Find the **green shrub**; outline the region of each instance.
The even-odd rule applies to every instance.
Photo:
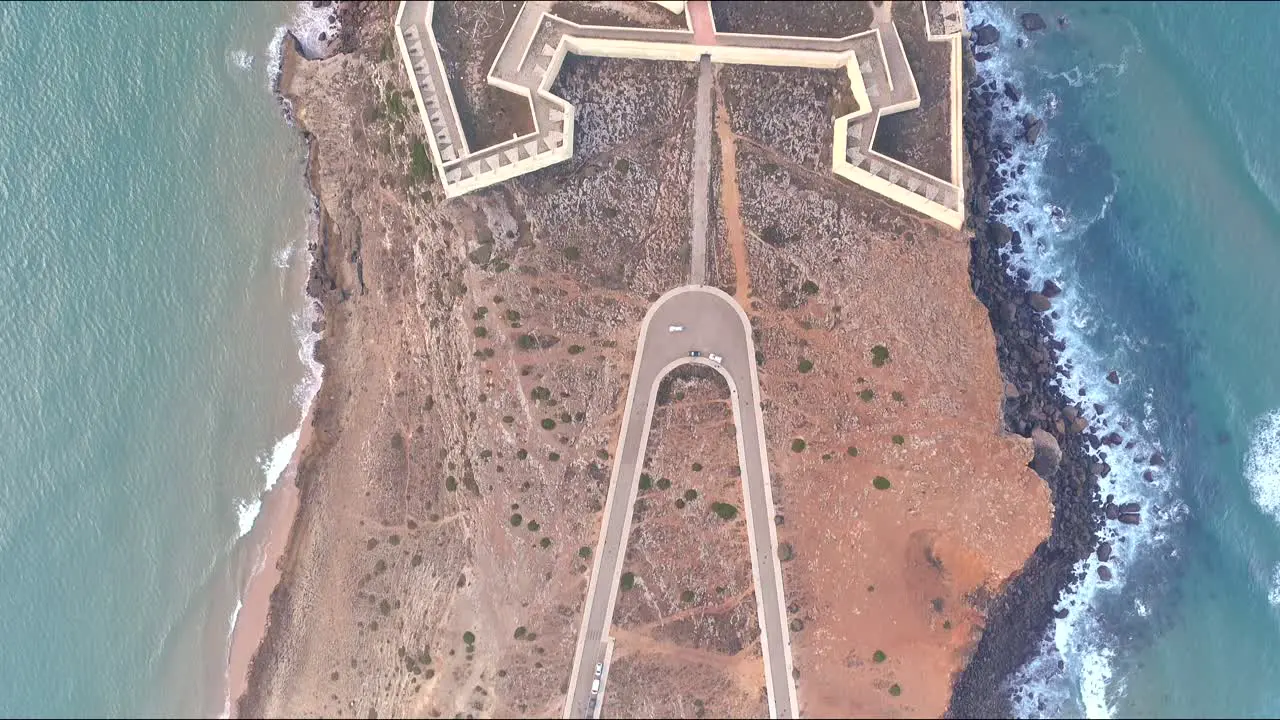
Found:
[[[686,501],[682,498],[677,498],[674,502],[676,509],[681,510],[686,507]]]
[[[681,595],[681,602],[686,603],[691,603],[695,601],[696,596],[693,590],[684,590]]]
[[[689,502],[696,500],[698,496],[698,492],[694,489],[687,489],[683,495],[684,499]]]
[[[733,505],[728,503],[716,502],[711,505],[711,509],[717,516],[726,521],[734,519],[738,513],[738,509]]]
[[[474,645],[476,640],[475,635],[470,631],[465,631],[462,636],[463,641],[467,645]]]
[[[949,630],[953,627],[951,621],[947,620],[945,620],[942,626],[944,630]]]
[[[873,480],[873,486],[878,490],[888,490],[891,486],[890,481],[886,478],[882,476],[876,476]]]
[[[590,557],[592,553],[592,549],[586,546],[579,547],[578,556],[581,558],[585,559]]]
[[[793,546],[790,543],[784,542],[779,544],[778,549],[778,555],[780,560],[784,562],[792,560],[795,555]]]
[[[513,513],[510,518],[510,524],[514,527],[518,527],[523,524],[523,520],[522,516],[518,513]]]
[[[671,485],[671,481],[667,477],[663,477],[658,479],[656,485],[659,490],[665,490],[669,489]]]
[[[813,295],[819,293],[819,288],[817,284],[811,280],[807,280],[802,283],[800,290],[804,293],[809,295]]]
[[[538,344],[537,338],[530,334],[522,334],[517,339],[517,343],[518,347],[524,350],[530,350],[536,348]]]
[[[905,445],[905,440],[904,436],[900,435],[893,435],[892,438],[892,442],[897,445]]]
[[[521,318],[521,314],[517,311],[513,309],[508,309],[505,314],[506,319],[510,322],[518,322]]]
[[[554,430],[556,426],[556,420],[549,418],[544,418],[541,422],[541,427],[545,430]]]
[[[702,463],[694,462],[691,467],[694,472],[700,472],[703,468]]]
[[[883,663],[887,659],[887,655],[881,650],[876,650],[873,654],[872,658],[875,663]]]
[[[574,344],[569,346],[568,350],[569,354],[574,355],[581,354],[586,349],[583,346]]]
[[[528,451],[522,447],[516,452],[515,456],[518,460],[522,460],[526,459],[528,455]]]
[[[473,331],[474,336],[478,338],[483,338],[487,337],[487,329],[483,326],[476,326]]]
[[[876,345],[871,350],[873,367],[882,367],[890,360],[890,354],[888,348],[883,345]]]
[[[893,391],[891,394],[892,399],[897,402],[904,402],[905,398],[902,392],[898,391]]]
[[[410,177],[411,183],[416,184],[430,178],[432,173],[432,168],[431,163],[428,157],[426,146],[420,141],[415,141],[411,147]]]
[[[859,453],[858,448],[851,446],[847,450],[848,456],[853,457],[857,457]]]
[[[553,451],[548,454],[548,459],[550,462],[554,462],[558,461],[562,456],[558,453]]]
[[[527,529],[532,532],[537,532],[540,528],[540,524],[534,520],[530,520],[527,525]]]
[[[550,547],[553,541],[548,537],[542,537],[539,543],[542,548],[545,549]]]
[[[527,632],[527,628],[524,626],[520,626],[515,629],[514,634],[515,639],[519,639],[523,637]]]
[[[543,401],[549,399],[551,396],[551,392],[547,387],[537,386],[530,391],[530,398],[536,401]]]
[[[900,685],[895,683],[896,684],[891,685],[888,691],[891,696],[896,697],[900,696],[902,692]]]
[[[563,255],[567,261],[576,262],[581,256],[580,249],[576,246],[570,245],[563,249]]]
[[[635,586],[635,578],[634,574],[630,572],[626,572],[621,577],[620,588],[625,591],[630,590]]]
[[[873,400],[875,396],[874,391],[868,388],[858,393],[858,397],[865,402],[869,402]]]
[[[503,424],[510,424],[514,423],[514,417],[510,415],[505,415],[502,419]]]
[[[804,373],[808,373],[814,368],[814,364],[811,360],[807,359],[801,359],[798,364],[798,368],[799,372]]]
[[[446,478],[446,487],[447,491],[452,492],[456,491],[457,487],[457,482],[455,477],[451,476]]]
[[[797,453],[801,452],[805,450],[807,446],[806,442],[803,439],[797,438],[792,441],[791,446],[791,450]]]
[[[639,490],[649,490],[652,486],[652,477],[647,473],[641,473],[639,480]]]

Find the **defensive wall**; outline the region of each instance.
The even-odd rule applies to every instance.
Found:
[[[489,84],[528,98],[535,126],[534,132],[475,151],[468,145],[432,28],[435,0],[402,0],[396,19],[396,38],[428,136],[432,161],[447,197],[455,197],[569,159],[573,153],[574,106],[549,91],[568,52],[585,56],[693,62],[705,55],[717,63],[846,70],[857,110],[834,119],[833,173],[957,229],[964,223],[961,45],[964,24],[959,0],[921,0],[928,41],[949,43],[950,178],[939,178],[875,151],[873,145],[881,117],[918,108],[921,98],[898,32],[887,11],[879,14],[869,30],[840,39],[810,37],[715,33],[714,44],[696,44],[688,4],[666,0],[657,3],[674,12],[685,12],[687,30],[579,25],[554,15],[548,0],[528,0],[523,6],[486,76]]]

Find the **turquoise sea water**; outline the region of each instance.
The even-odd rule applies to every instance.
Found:
[[[275,446],[297,427],[309,370],[299,356],[299,337],[306,324],[301,290],[309,203],[299,171],[303,151],[269,91],[267,51],[276,29],[293,14],[293,4],[172,4],[0,3],[0,229],[0,438],[0,716],[65,716],[217,713],[221,708],[222,659],[237,591],[254,559],[251,542],[237,540],[252,521],[254,504],[288,448]]]
[[[1280,145],[1275,142],[1280,106],[1280,5],[1242,3],[1024,3],[975,6],[970,25],[989,20],[1003,32],[996,59],[979,65],[980,74],[1012,80],[1026,94],[997,121],[1010,129],[1026,111],[1048,118],[1039,146],[1017,150],[1029,170],[1008,189],[1021,203],[1006,219],[1022,231],[1029,251],[1016,262],[1033,272],[1033,285],[1052,276],[1068,290],[1056,303],[1074,372],[1066,387],[1106,406],[1097,424],[1138,443],[1111,453],[1103,492],[1143,503],[1143,526],[1107,530],[1116,548],[1116,582],[1099,583],[1094,560],[1081,567],[1088,577],[1064,603],[1072,615],[1054,626],[1039,656],[1015,680],[1021,713],[1045,716],[1275,716],[1280,713],[1280,321]],[[1051,26],[1045,33],[1023,34],[1015,18],[1025,11],[1041,12]],[[1147,483],[1141,476],[1155,449],[1170,459]],[[1107,384],[1102,376],[1113,367],[1123,376],[1119,387]],[[1053,205],[1066,212],[1062,221],[1051,220]],[[1066,30],[1055,27],[1060,14],[1070,20]]]

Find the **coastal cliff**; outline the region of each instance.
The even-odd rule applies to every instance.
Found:
[[[579,132],[609,139],[569,162],[447,203],[420,159],[424,140],[391,33],[392,5],[338,4],[344,21],[336,54],[307,61],[299,44],[287,41],[279,89],[308,148],[307,178],[318,203],[309,294],[324,307],[316,358],[326,367],[296,471],[301,501],[271,600],[266,634],[251,664],[238,715],[559,715],[564,693],[635,335],[648,300],[684,281],[694,69],[683,64],[600,60],[566,62],[558,92],[596,105],[579,118]],[[771,148],[802,148],[804,157],[830,154],[817,136],[846,77],[783,72],[759,82],[735,69],[718,74],[719,146],[711,178],[720,201],[709,260],[714,284],[748,297],[760,360],[790,615],[802,709],[811,714],[941,714],[951,701],[952,677],[975,650],[954,697],[977,696],[978,676],[1029,591],[1054,581],[1037,568],[1050,526],[1049,492],[1027,463],[1051,478],[1071,474],[1071,438],[1062,437],[1063,463],[1032,427],[1056,429],[1052,398],[1022,364],[1034,349],[1022,337],[1036,320],[1010,290],[998,294],[999,258],[951,232]],[[670,607],[649,590],[620,600],[614,690],[622,714],[677,712],[683,697],[709,717],[759,714],[759,649],[749,577],[742,562],[726,565],[723,585],[682,591]],[[674,514],[642,509],[627,561],[645,588],[681,587],[705,568],[663,529],[696,528],[678,536],[741,548],[745,530],[703,512],[691,521],[685,503],[739,494],[731,446],[695,432],[719,398],[693,385],[673,393],[665,414],[685,420],[656,430],[649,457],[657,481],[686,485]],[[775,102],[812,111],[811,124],[780,129],[749,89],[801,93]],[[661,690],[628,693],[628,672],[640,688],[660,674]],[[1013,320],[986,314],[1006,298],[1014,302]]]

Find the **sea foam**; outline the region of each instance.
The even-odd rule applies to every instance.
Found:
[[[1245,461],[1245,474],[1251,486],[1253,499],[1256,505],[1280,523],[1280,408],[1262,417],[1256,424]]]
[[[1185,517],[1186,509],[1170,493],[1178,471],[1178,457],[1168,457],[1168,465],[1155,471],[1153,483],[1141,478],[1153,451],[1169,455],[1158,440],[1161,432],[1150,389],[1131,369],[1144,344],[1104,324],[1106,316],[1074,284],[1069,254],[1090,226],[1105,219],[1114,198],[1114,186],[1095,207],[1061,208],[1050,195],[1043,165],[1057,140],[1052,121],[1033,146],[1014,139],[1013,158],[1002,165],[1007,179],[1000,195],[1009,209],[998,218],[1023,235],[1023,252],[1010,256],[1009,273],[1029,272],[1031,288],[1051,279],[1065,286],[1053,307],[1062,317],[1055,325],[1055,335],[1067,345],[1058,363],[1071,369],[1071,377],[1059,377],[1058,384],[1065,397],[1078,401],[1094,433],[1120,432],[1134,447],[1106,449],[1110,474],[1099,482],[1103,495],[1115,494],[1117,502],[1138,501],[1143,509],[1141,525],[1106,524],[1098,539],[1110,542],[1114,551],[1107,564],[1114,577],[1109,583],[1098,579],[1096,554],[1079,562],[1073,570],[1081,579],[1065,592],[1056,608],[1069,613],[1049,628],[1036,656],[1009,681],[1016,714],[1021,717],[1076,715],[1110,717],[1123,691],[1123,680],[1115,677],[1113,653],[1107,647],[1111,636],[1094,609],[1100,600],[1123,591],[1127,569],[1159,547],[1167,554],[1167,528]],[[1026,88],[1025,77],[1006,57],[1017,38],[1026,38],[1013,14],[988,3],[969,6],[970,27],[989,22],[1001,32],[1003,49],[980,67],[983,76]],[[1018,101],[997,100],[993,108],[993,133],[1009,139],[1021,135],[1023,115],[1052,116],[1058,101],[1051,95],[1034,97],[1028,92]],[[1105,67],[1107,74],[1075,68],[1058,79],[1072,85],[1112,80],[1127,69],[1123,61]],[[1105,335],[1115,338],[1115,349],[1105,354],[1090,345],[1089,338]],[[1102,380],[1109,369],[1119,369],[1125,379],[1122,388]],[[1014,177],[1009,169],[1025,164],[1026,171]],[[1145,606],[1139,597],[1129,607]]]

